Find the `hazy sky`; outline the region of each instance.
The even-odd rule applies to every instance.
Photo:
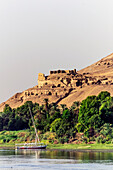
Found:
[[[0,79],[1,77],[0,86],[0,103],[4,101],[16,93],[37,85],[38,72],[42,72],[49,75],[49,70],[58,69],[75,69],[79,70],[99,60],[104,57],[113,52],[113,0],[0,0]]]

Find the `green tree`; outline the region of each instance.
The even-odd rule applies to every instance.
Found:
[[[107,97],[106,98],[104,101],[103,103],[102,101],[101,107],[99,109],[99,114],[103,122],[104,123],[102,124],[107,123],[113,124],[113,97],[109,97],[111,96]]]
[[[79,109],[78,123],[80,123],[81,124],[80,131],[84,131],[86,129],[91,127],[92,125],[95,128],[99,127],[101,124],[101,120],[99,116],[99,108],[101,104],[97,99],[96,96],[88,96],[86,99],[81,102],[80,111]],[[97,121],[98,123],[98,124],[96,123]]]
[[[106,91],[102,91],[102,93],[101,91],[97,97],[97,101],[98,100],[102,101],[106,99],[106,97],[110,97],[110,93]]]
[[[12,109],[7,103],[4,108],[3,112],[6,113],[10,114],[12,111]]]

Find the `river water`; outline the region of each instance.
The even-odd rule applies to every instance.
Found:
[[[0,170],[2,169],[5,170],[75,170],[110,170],[108,169],[113,170],[113,152],[111,151],[68,151],[62,150],[64,151],[58,150],[41,150],[43,151],[35,150],[17,150],[19,151],[11,150],[0,150]]]

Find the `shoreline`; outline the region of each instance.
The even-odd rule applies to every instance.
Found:
[[[49,151],[47,150],[56,151],[54,150],[59,151],[57,150],[62,151],[64,151],[77,152],[75,151],[80,152],[113,152],[113,144],[78,144],[80,145],[76,144],[48,144],[46,150]],[[2,144],[0,144],[0,150],[4,149],[5,150],[15,150],[15,143],[10,143],[12,144],[6,143]]]
[[[112,150],[110,149],[45,149],[48,151],[59,151],[72,152],[113,152],[113,148]]]

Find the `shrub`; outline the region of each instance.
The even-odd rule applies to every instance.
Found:
[[[102,139],[103,141],[102,136],[98,136],[96,139],[97,144],[98,143],[102,143]]]
[[[62,144],[64,144],[64,139],[61,137],[59,137],[58,142]]]

